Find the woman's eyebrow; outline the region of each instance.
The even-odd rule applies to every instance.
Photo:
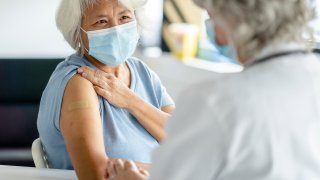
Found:
[[[108,17],[108,15],[106,14],[98,14],[93,17],[97,18]]]
[[[124,10],[119,13],[121,15],[122,14],[131,13],[131,11],[129,10]]]

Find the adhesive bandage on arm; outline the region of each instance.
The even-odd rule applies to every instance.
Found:
[[[78,110],[91,108],[89,101],[85,100],[81,100],[83,101],[77,101],[70,103],[67,107],[68,111],[71,111]]]

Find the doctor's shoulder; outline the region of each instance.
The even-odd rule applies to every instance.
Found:
[[[185,88],[180,92],[178,97],[178,101],[182,101],[182,104],[189,103],[198,103],[199,107],[201,104],[205,107],[211,109],[222,109],[234,112],[237,111],[238,107],[247,107],[247,100],[253,97],[257,96],[257,94],[252,87],[252,80],[248,80],[247,74],[237,73],[233,73],[231,74],[225,74],[203,80],[200,82],[190,85]]]
[[[203,100],[203,102],[210,101],[210,98],[218,96],[223,96],[227,94],[232,93],[232,91],[229,91],[234,89],[235,83],[232,83],[235,81],[233,75],[227,74],[222,74],[224,75],[213,77],[209,77],[200,81],[196,83],[193,83],[182,89],[182,90],[179,96],[179,99],[199,99],[199,98]]]

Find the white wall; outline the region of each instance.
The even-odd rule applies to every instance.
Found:
[[[73,51],[71,47],[65,42],[62,36],[55,26],[55,13],[60,0],[0,0],[0,58],[10,57],[9,58],[15,57],[17,58],[21,57],[23,58],[32,57],[64,57],[71,54]]]
[[[65,42],[62,36],[55,26],[55,13],[60,0],[0,0],[0,58],[10,57],[8,58],[46,57],[64,57],[75,51]],[[315,3],[320,10],[320,0],[314,0]],[[313,27],[319,28],[320,21],[316,21]]]

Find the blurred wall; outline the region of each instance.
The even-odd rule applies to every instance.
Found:
[[[19,57],[26,58],[45,57],[50,58],[65,57],[74,51],[64,40],[62,36],[55,26],[55,13],[60,1],[61,0],[0,0],[0,39],[0,58],[12,57],[19,58]]]

